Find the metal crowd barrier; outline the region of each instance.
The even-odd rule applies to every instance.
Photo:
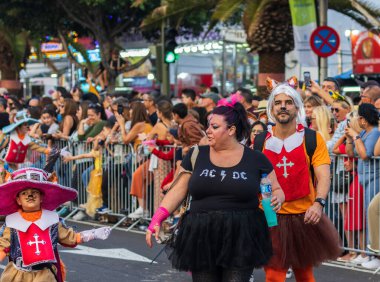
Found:
[[[350,158],[346,155],[331,155],[332,164],[331,165],[331,184],[326,211],[331,220],[332,220],[340,235],[343,249],[358,254],[379,255],[367,248],[368,243],[369,244],[380,246],[380,236],[373,239],[378,241],[370,243],[368,215],[368,207],[370,203],[380,193],[380,158],[376,157],[366,160],[364,168],[359,168],[357,164],[357,159]],[[380,234],[380,213],[377,213],[377,227],[371,226],[372,230],[378,229],[378,234]],[[343,264],[350,265],[350,261],[342,261]]]
[[[111,144],[102,149],[102,182],[104,198],[112,214],[120,217],[114,228],[126,220],[128,214],[134,213],[141,204],[144,211],[143,216],[134,222],[128,229],[129,230],[144,220],[150,220],[161,200],[161,185],[165,177],[175,166],[175,157],[170,160],[165,160],[155,157],[141,145],[134,149],[131,145],[117,144]],[[362,184],[360,186],[357,161],[345,155],[332,155],[331,176],[331,184],[326,212],[336,227],[342,239],[342,247],[348,251],[370,255],[377,255],[366,247],[369,242],[367,210],[370,202],[380,191],[380,157],[375,157],[366,161],[365,173],[360,174]],[[93,168],[93,159],[83,159],[65,164],[61,159],[55,165],[60,184],[72,187],[78,190],[78,199],[72,203],[73,212],[69,214],[69,218],[76,213],[87,200],[87,186],[89,181],[90,173]],[[61,149],[66,147],[73,155],[77,155],[90,152],[92,148],[92,143],[59,141],[54,145]],[[44,155],[33,152],[28,155],[28,159],[24,166],[28,165],[43,167],[43,161]],[[167,153],[176,148],[170,146],[160,147],[160,150]],[[139,196],[140,200],[132,194]],[[380,244],[380,235],[378,239]]]
[[[131,195],[131,190],[132,182],[134,185],[134,191],[140,193],[140,197],[144,212],[142,218],[137,218],[128,229],[129,230],[141,222],[150,220],[154,212],[157,208],[161,200],[161,186],[162,182],[171,169],[175,167],[175,157],[171,160],[164,160],[156,157],[141,145],[134,149],[132,145],[118,144],[107,144],[102,148],[101,161],[101,171],[102,193],[103,203],[111,210],[106,214],[119,217],[113,228],[121,224],[126,220],[128,215],[136,211],[139,206],[137,197]],[[70,204],[70,208],[71,212],[65,217],[66,219],[74,217],[80,211],[85,211],[85,207],[88,195],[88,185],[90,181],[91,173],[94,169],[94,158],[85,158],[65,163],[60,157],[55,165],[55,169],[60,184],[74,188],[78,191],[78,198]],[[53,145],[59,149],[65,148],[74,156],[90,153],[92,149],[92,143],[67,141],[63,140],[56,140]],[[31,166],[41,168],[45,166],[46,155],[34,151],[29,151],[23,167]],[[164,153],[168,153],[175,148],[171,146],[158,147]]]

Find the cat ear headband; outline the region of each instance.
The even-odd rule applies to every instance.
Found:
[[[299,88],[298,87],[298,80],[296,76],[292,76],[292,77],[285,81],[286,82],[281,83],[269,77],[266,78],[266,83],[267,89],[269,92],[270,93],[275,88],[279,85],[282,84],[286,84],[295,89]]]

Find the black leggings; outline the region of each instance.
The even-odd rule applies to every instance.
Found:
[[[230,269],[219,268],[219,269],[212,271],[210,271],[192,272],[192,276],[193,282],[248,282],[250,279],[252,272],[253,274],[253,269],[236,270]]]

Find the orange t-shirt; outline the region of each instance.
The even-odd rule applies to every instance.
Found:
[[[295,201],[283,202],[281,210],[277,213],[282,214],[298,214],[305,213],[308,208],[313,205],[316,197],[316,190],[313,184],[313,181],[310,176],[309,184],[310,186],[310,192],[307,196],[300,199],[294,200]],[[312,166],[315,168],[321,165],[326,165],[324,164],[330,165],[331,161],[328,152],[327,148],[326,143],[321,135],[317,132],[316,134],[317,138],[317,146],[313,155],[311,162]],[[307,153],[305,145],[305,140],[303,144],[306,157],[308,163],[310,166],[310,161]]]

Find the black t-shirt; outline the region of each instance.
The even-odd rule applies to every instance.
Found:
[[[190,210],[197,212],[201,211],[237,209],[256,209],[259,204],[258,196],[261,177],[263,173],[269,174],[273,169],[272,165],[265,155],[258,151],[254,151],[247,147],[244,147],[243,157],[237,165],[229,168],[218,167],[211,163],[210,158],[210,146],[200,146],[198,156],[195,165],[194,170],[189,182],[189,192],[192,197],[191,201]],[[191,156],[193,149],[191,149],[182,161],[182,168],[192,171]]]

